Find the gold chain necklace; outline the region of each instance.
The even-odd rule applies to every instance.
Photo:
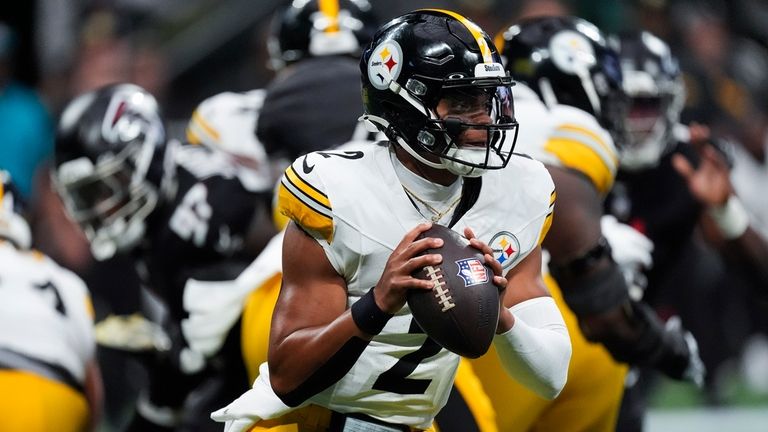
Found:
[[[445,209],[443,211],[439,211],[436,209],[425,200],[421,198],[408,188],[404,185],[402,185],[403,188],[409,196],[410,196],[426,207],[429,211],[433,213],[433,216],[430,218],[433,223],[437,223],[439,221],[447,214],[454,209],[461,199],[461,194]]]

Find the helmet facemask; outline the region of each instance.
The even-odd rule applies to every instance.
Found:
[[[627,35],[625,41],[631,48],[622,63],[624,78],[623,86],[629,100],[629,106],[627,118],[628,138],[627,144],[620,154],[622,168],[629,170],[638,170],[656,166],[662,157],[674,144],[673,130],[678,121],[683,107],[685,96],[682,80],[679,75],[679,70],[666,45],[660,40],[646,33],[635,35]],[[639,60],[633,57],[634,50],[641,50]],[[655,46],[656,52],[650,50],[650,46]]]
[[[90,242],[93,255],[98,260],[108,259],[117,252],[130,249],[138,243],[145,231],[145,220],[154,208],[158,200],[158,191],[145,177],[146,171],[154,146],[153,141],[146,141],[142,144],[128,145],[120,153],[100,158],[96,165],[86,158],[79,158],[61,164],[55,176],[54,181],[70,217],[80,225]]]
[[[429,110],[430,116],[416,139],[419,149],[438,157],[441,165],[454,174],[469,177],[476,177],[491,169],[500,169],[506,166],[513,151],[517,135],[518,125],[514,118],[513,101],[510,88],[511,80],[462,78],[453,80],[448,80],[443,84],[438,103],[434,110]]]
[[[629,170],[655,166],[667,145],[666,141],[669,137],[671,129],[665,120],[662,97],[634,97],[631,101],[627,122],[629,140],[622,150],[621,157],[622,167]]]
[[[393,81],[389,85],[390,89],[415,109],[410,113],[411,123],[422,126],[410,129],[416,132],[411,137],[406,135],[382,118],[371,115],[363,116],[378,126],[391,140],[395,141],[421,163],[434,168],[447,170],[456,175],[468,177],[478,177],[488,170],[504,168],[512,154],[517,136],[518,124],[515,120],[511,89],[512,81],[509,76],[468,78],[461,76],[440,80],[415,74],[403,88]],[[441,102],[447,113],[442,119],[438,112]],[[429,94],[428,88],[439,89]],[[424,154],[435,156],[428,159]]]

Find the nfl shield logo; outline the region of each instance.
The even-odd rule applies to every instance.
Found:
[[[487,272],[487,270],[480,260],[475,258],[470,258],[457,261],[455,262],[458,266],[458,274],[463,280],[466,287],[467,287],[488,282],[489,278]]]

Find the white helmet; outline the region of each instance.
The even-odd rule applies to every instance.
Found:
[[[10,174],[6,171],[0,171],[0,238],[6,239],[12,242],[18,247],[22,249],[29,249],[31,246],[31,232],[28,223],[22,215],[23,209],[22,202],[18,192],[11,181]]]

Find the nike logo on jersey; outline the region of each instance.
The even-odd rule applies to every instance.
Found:
[[[303,159],[302,166],[304,174],[309,174],[313,171],[314,167],[314,165],[310,166],[307,162],[307,157],[309,156],[305,156]]]

